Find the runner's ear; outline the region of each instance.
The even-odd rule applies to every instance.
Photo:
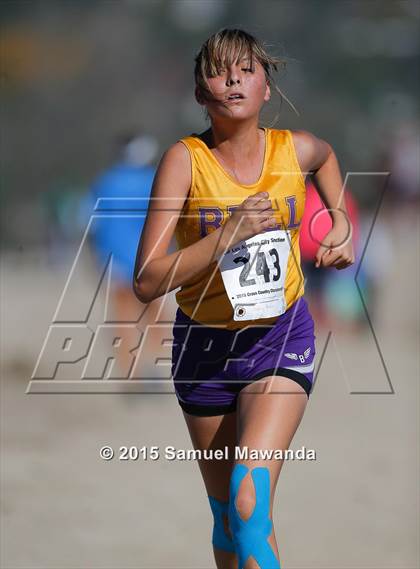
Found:
[[[266,93],[265,91],[264,101],[268,102],[270,100],[271,96],[271,90],[268,82],[267,81],[266,88]]]

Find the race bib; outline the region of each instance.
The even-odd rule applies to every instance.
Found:
[[[278,229],[256,235],[248,239],[239,242],[222,256],[219,267],[226,291],[233,308],[235,321],[240,321],[274,317],[283,314],[286,309],[284,289],[287,265],[290,252],[290,236],[287,230]]]

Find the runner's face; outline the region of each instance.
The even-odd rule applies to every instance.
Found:
[[[270,89],[262,65],[255,58],[252,67],[248,58],[244,58],[239,63],[235,62],[231,65],[221,69],[218,75],[206,79],[215,101],[204,101],[200,99],[199,93],[196,93],[198,102],[206,105],[210,118],[223,118],[241,120],[249,118],[258,114],[262,106],[270,97]]]

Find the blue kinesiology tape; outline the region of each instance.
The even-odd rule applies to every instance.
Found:
[[[242,481],[250,469],[242,464],[236,464],[232,472],[230,483],[229,518],[229,525],[238,558],[238,569],[244,569],[246,561],[251,557],[256,561],[261,569],[281,569],[279,561],[275,555],[268,539],[272,530],[272,523],[269,517],[270,505],[270,475],[267,467],[256,467],[251,470],[251,474],[255,490],[255,507],[250,517],[246,521],[241,517],[236,507],[235,501]]]
[[[228,502],[223,502],[209,495],[208,497],[213,514],[214,522],[212,540],[213,545],[217,548],[223,550],[234,553],[235,549],[232,539],[227,534],[224,527],[223,518],[224,513],[228,517]]]

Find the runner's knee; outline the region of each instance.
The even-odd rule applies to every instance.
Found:
[[[238,493],[235,498],[235,505],[237,513],[243,520],[247,520],[251,515],[254,510],[256,501],[255,500],[255,494],[249,490],[245,490],[243,487],[239,489]]]
[[[209,502],[212,510],[214,522],[213,526],[212,541],[213,546],[221,550],[222,550],[234,553],[235,549],[229,530],[227,521],[228,519],[228,507],[229,503],[219,500],[212,496],[208,496]]]
[[[241,484],[250,469],[246,465],[237,463],[232,472],[230,484],[229,515],[229,525],[238,557],[239,569],[243,569],[248,559],[253,558],[261,568],[280,569],[280,564],[268,541],[273,526],[270,517],[270,474],[267,467],[256,467],[250,470],[255,492],[255,498],[247,490],[241,491]]]

